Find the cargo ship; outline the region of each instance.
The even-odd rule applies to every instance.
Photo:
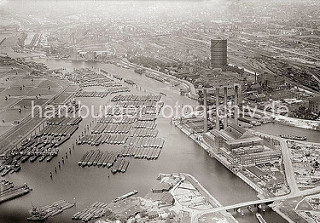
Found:
[[[116,198],[114,201],[115,203],[121,200],[123,200],[134,195],[138,193],[137,190],[135,190],[133,191],[128,193]]]

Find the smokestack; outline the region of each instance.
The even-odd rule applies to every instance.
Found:
[[[227,92],[228,91],[227,87],[224,87],[224,113],[225,111],[224,118],[224,129],[226,129],[228,125],[228,121],[227,108],[227,101],[228,97]]]
[[[219,113],[219,109],[218,111],[219,105],[219,89],[217,86],[216,90],[216,94],[215,92],[216,96],[216,129],[219,130],[220,130],[220,126]]]
[[[204,132],[208,132],[208,121],[207,106],[207,90],[205,89],[203,89],[204,103],[204,112],[205,116],[204,117]]]

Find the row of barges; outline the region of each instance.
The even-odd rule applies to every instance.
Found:
[[[97,124],[91,131],[92,134],[110,133],[117,133],[122,134],[127,133],[131,130],[132,126],[131,124],[107,124],[97,123]]]
[[[305,141],[307,140],[307,137],[305,136],[288,135],[280,135],[280,137],[286,139],[290,140]]]
[[[158,133],[158,130],[153,130],[156,126],[156,125],[154,121],[137,121],[134,125],[130,124],[126,124],[118,123],[119,124],[113,123],[107,124],[97,123],[97,124],[91,131],[92,134],[110,133],[117,134],[125,134],[129,133],[130,136],[152,137],[156,137]]]
[[[79,166],[84,167],[98,166],[99,167],[108,167],[108,168],[112,167],[111,172],[114,173],[120,172],[125,173],[129,165],[129,161],[121,158],[119,158],[121,154],[112,152],[103,152],[99,150],[90,150],[85,153],[78,163]]]
[[[137,118],[136,117],[128,116],[122,116],[121,119],[115,120],[118,122],[115,124],[131,124],[135,122],[136,122]],[[103,117],[96,122],[101,123],[107,124],[114,123],[115,119],[114,117],[110,116],[105,116]]]
[[[80,211],[73,215],[72,219],[75,220],[82,220],[83,222],[87,222],[93,219],[99,218],[107,214],[109,215],[110,213],[110,211],[106,209],[107,205],[107,204],[100,202],[94,202],[90,207]]]
[[[82,145],[86,144],[94,146],[98,146],[102,144],[123,144],[127,141],[128,137],[127,135],[123,134],[94,134],[90,135],[83,135],[85,136],[78,138],[80,139],[75,141],[78,145]]]
[[[133,145],[138,148],[143,147],[149,147],[162,149],[162,148],[164,144],[164,139],[160,138],[148,137],[129,137],[127,141],[126,140],[126,145],[131,146]]]
[[[61,213],[65,210],[70,208],[74,206],[74,203],[70,203],[64,200],[59,200],[59,201],[52,203],[54,204],[43,206],[45,207],[38,208],[34,208],[29,212],[31,212],[31,216],[26,219],[29,221],[43,221],[50,217],[51,217],[55,216]]]
[[[99,150],[90,150],[85,153],[78,163],[79,166],[83,167],[88,166],[88,167],[93,166],[99,166],[111,168],[110,167],[113,165],[117,158],[118,154],[111,152],[102,152]]]
[[[112,102],[123,101],[159,101],[161,99],[161,95],[136,95],[130,94],[132,95],[118,95],[114,96],[111,100]]]
[[[133,157],[137,159],[149,159],[147,160],[153,159],[157,159],[159,156],[161,152],[161,149],[151,148],[144,148],[130,147],[126,147],[120,152],[120,156],[127,157]]]
[[[3,179],[3,180],[0,181],[0,204],[4,202],[26,194],[30,192],[32,190],[25,184],[21,186],[15,186],[14,183],[8,181]]]
[[[105,91],[101,92],[97,91],[78,91],[75,95],[75,97],[98,97],[103,98],[108,96],[109,95],[109,91]]]

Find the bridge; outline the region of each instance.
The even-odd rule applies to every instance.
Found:
[[[236,204],[225,206],[218,207],[208,210],[196,213],[197,214],[193,217],[192,222],[198,222],[198,220],[201,216],[218,212],[230,210],[237,209],[244,207],[262,204],[270,204],[276,201],[280,201],[284,200],[298,197],[303,196],[309,196],[311,195],[320,193],[320,186],[310,189],[309,189],[302,191],[297,192],[293,194],[291,193],[287,195],[270,198],[263,199],[259,200],[244,202]]]

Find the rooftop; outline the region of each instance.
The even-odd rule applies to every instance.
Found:
[[[250,137],[252,138],[248,138],[238,139],[230,141],[226,141],[226,144],[231,145],[235,145],[248,143],[252,143],[256,142],[257,143],[261,143],[263,141],[262,138],[256,137]]]

